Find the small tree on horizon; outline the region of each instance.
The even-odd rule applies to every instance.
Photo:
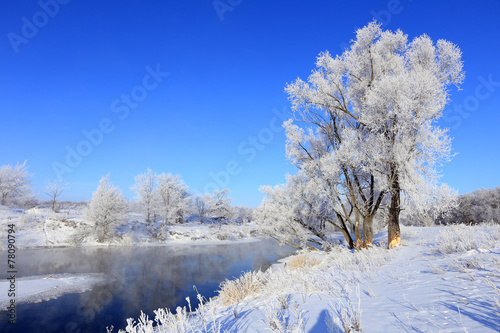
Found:
[[[58,198],[67,187],[67,184],[63,183],[62,179],[57,179],[53,181],[48,180],[46,185],[45,192],[50,198],[51,206],[52,211],[56,212],[57,210],[56,206]]]
[[[98,188],[93,194],[88,208],[84,213],[84,218],[89,222],[93,223],[94,227],[93,233],[95,233],[97,241],[101,243],[112,238],[116,227],[125,222],[127,206],[126,202],[118,187],[114,187],[109,180],[110,176],[108,175],[101,178]]]

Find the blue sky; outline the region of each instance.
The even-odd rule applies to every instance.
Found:
[[[180,175],[193,192],[206,192],[222,186],[232,190],[233,203],[257,207],[262,199],[258,186],[284,183],[286,173],[296,172],[285,157],[285,135],[279,124],[288,117],[290,106],[283,86],[299,77],[305,79],[313,68],[316,56],[326,50],[338,55],[354,36],[354,32],[376,18],[389,30],[401,29],[411,38],[426,33],[434,40],[447,38],[462,48],[466,79],[461,91],[454,91],[440,126],[449,127],[457,157],[443,167],[443,180],[461,193],[500,185],[500,109],[500,1],[285,1],[213,0],[197,1],[96,1],[59,0],[25,1],[5,0],[0,15],[0,143],[0,165],[28,161],[34,187],[40,199],[48,199],[43,193],[44,182],[60,175],[70,186],[63,195],[64,200],[89,200],[101,177],[109,172],[112,180],[130,200],[135,196],[130,189],[136,175],[151,167],[156,173],[169,172]]]

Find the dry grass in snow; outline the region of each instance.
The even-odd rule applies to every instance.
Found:
[[[286,268],[290,270],[294,270],[300,268],[304,269],[305,268],[310,268],[318,265],[322,262],[316,258],[302,254],[298,254],[300,255],[292,256],[286,263]]]
[[[266,283],[266,278],[265,274],[260,271],[252,272],[243,273],[239,278],[232,280],[227,279],[221,283],[219,293],[219,299],[225,307],[239,302],[247,297],[247,296],[252,295],[259,293],[262,287]]]

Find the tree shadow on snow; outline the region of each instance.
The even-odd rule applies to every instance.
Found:
[[[317,321],[313,327],[307,332],[312,333],[318,333],[331,332],[329,331],[336,332],[343,332],[343,329],[336,324],[333,320],[332,316],[328,310],[323,310],[320,314]],[[331,331],[329,328],[330,326],[332,329]]]

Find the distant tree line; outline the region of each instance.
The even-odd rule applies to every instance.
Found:
[[[179,175],[165,174],[156,174],[149,168],[146,172],[135,177],[135,184],[130,188],[137,193],[137,201],[129,201],[124,197],[119,188],[112,185],[109,175],[102,177],[96,190],[93,194],[90,202],[77,203],[78,206],[85,206],[83,218],[90,223],[90,227],[83,233],[81,239],[91,237],[95,238],[98,242],[103,242],[114,237],[116,228],[131,219],[130,212],[138,212],[144,214],[144,220],[147,224],[152,237],[163,237],[169,225],[197,221],[201,223],[246,223],[251,221],[253,214],[253,209],[245,206],[232,206],[232,200],[229,189],[215,190],[210,194],[199,194],[193,195]],[[31,175],[28,171],[27,161],[21,164],[0,166],[0,205],[30,208],[36,206],[40,203],[33,192],[31,181]],[[75,203],[59,202],[60,196],[68,186],[62,179],[47,180],[44,192],[50,199],[41,204],[48,204],[55,213],[59,212],[60,206],[73,207]]]
[[[149,168],[146,172],[135,177],[135,184],[130,188],[137,193],[137,202],[127,202],[117,187],[112,186],[108,175],[102,178],[98,187],[85,213],[85,219],[94,224],[95,228],[90,233],[94,233],[98,242],[103,242],[113,237],[117,227],[131,219],[127,212],[132,207],[144,215],[144,221],[152,238],[156,238],[161,240],[166,239],[166,234],[169,225],[185,223],[197,218],[200,223],[212,222],[221,225],[228,222],[234,222],[238,223],[249,222],[252,217],[252,209],[245,206],[232,207],[229,189],[216,190],[211,194],[204,194],[192,195],[179,175],[165,174],[166,173],[156,174]]]
[[[457,200],[457,204],[455,208],[451,210],[446,214],[440,214],[436,219],[436,223],[445,225],[452,224],[461,224],[474,225],[479,223],[488,222],[500,223],[500,186],[490,189],[481,189],[465,194],[458,196]]]
[[[156,174],[149,168],[146,172],[135,177],[135,184],[130,188],[136,192],[138,201],[147,223],[153,223],[160,220],[166,225],[177,223],[183,223],[193,216],[197,216],[201,224],[209,221],[222,223],[225,221],[236,220],[240,222],[245,222],[249,220],[251,215],[251,209],[245,206],[235,207],[231,205],[232,200],[229,189],[215,190],[210,194],[191,194],[184,182],[179,175],[165,174],[166,173]]]

